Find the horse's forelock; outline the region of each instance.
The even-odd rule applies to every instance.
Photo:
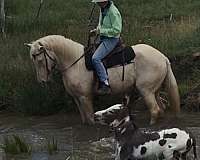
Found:
[[[45,48],[45,49],[49,49],[50,48],[50,44],[46,39],[40,38],[42,39],[38,39],[37,42],[36,40],[34,44],[36,49],[39,49],[41,46]]]

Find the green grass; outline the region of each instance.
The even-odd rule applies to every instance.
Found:
[[[52,140],[48,140],[46,148],[47,148],[49,155],[51,155],[55,154],[58,150],[58,142],[53,136]]]
[[[0,97],[10,101],[1,102],[8,106],[12,110],[22,112],[26,114],[47,114],[54,113],[60,110],[69,110],[72,105],[71,99],[67,97],[60,77],[56,75],[56,80],[50,84],[49,88],[41,88],[36,79],[33,66],[29,57],[29,50],[23,44],[26,42],[30,42],[44,36],[51,34],[60,34],[72,39],[83,44],[87,44],[88,20],[92,6],[90,0],[86,1],[80,0],[58,0],[56,1],[52,0],[44,1],[39,18],[35,20],[40,1],[32,0],[9,0],[5,2],[6,17],[6,38],[0,38],[0,57],[1,61],[0,66]],[[199,40],[200,34],[200,0],[192,0],[133,0],[119,1],[115,0],[116,4],[120,10],[123,18],[123,31],[122,35],[125,42],[130,45],[138,43],[144,43],[149,44],[159,49],[169,57],[173,57],[185,55],[189,55],[200,50],[200,44]],[[198,80],[192,81],[192,86],[188,87],[182,79],[177,77],[180,87],[181,94],[187,92]],[[192,78],[197,75],[200,80],[199,69],[194,73],[186,75]],[[95,15],[98,15],[98,10],[96,6]],[[170,19],[171,14],[172,18]]]
[[[2,146],[1,147],[7,155],[8,154],[16,155],[19,154],[26,154],[30,155],[32,150],[32,147],[24,141],[25,140],[17,135],[13,135],[12,137],[4,137],[4,142]]]

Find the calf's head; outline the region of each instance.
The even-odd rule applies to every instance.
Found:
[[[131,116],[126,116],[125,118],[120,121],[119,122],[116,118],[110,125],[110,126],[115,135],[115,139],[122,145],[122,144],[127,143],[137,130],[137,126],[135,125],[133,121],[130,117]]]

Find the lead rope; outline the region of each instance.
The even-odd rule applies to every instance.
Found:
[[[122,81],[124,81],[125,77],[125,59],[124,55],[125,57],[124,53],[125,54],[123,50],[122,55],[123,66],[122,75]]]
[[[88,25],[89,27],[92,21],[92,18],[96,4],[95,2],[93,6],[93,7],[90,13],[90,15],[88,19],[89,21],[89,25]]]
[[[77,60],[70,65],[66,67],[64,67],[61,71],[61,72],[65,72],[66,71],[74,65],[81,59],[85,56],[85,51]],[[92,21],[92,18],[96,4],[94,3],[92,10],[91,10],[89,18],[88,17],[89,23],[88,25],[89,27]],[[90,34],[88,34],[89,36],[88,35],[87,48],[88,48],[90,44]]]
[[[96,6],[96,4],[95,2],[90,13],[90,15],[88,19],[89,23],[88,21],[88,27],[90,27],[91,25],[91,23],[93,19],[92,17]],[[90,43],[90,36],[91,38],[90,34],[90,32],[88,35],[87,48],[89,47]],[[90,28],[88,28],[88,29],[89,29]]]

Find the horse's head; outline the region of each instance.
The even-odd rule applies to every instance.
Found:
[[[54,52],[47,48],[45,45],[38,41],[36,41],[34,42],[29,44],[25,44],[30,47],[30,57],[33,62],[33,63],[35,67],[37,76],[37,80],[41,83],[42,82],[47,82],[49,79],[51,71],[52,71],[56,64],[56,58]]]

